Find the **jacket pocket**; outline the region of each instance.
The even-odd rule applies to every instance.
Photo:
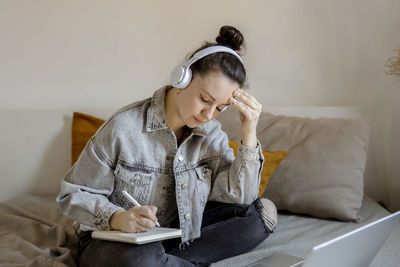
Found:
[[[126,209],[132,208],[133,204],[127,199],[126,199],[122,193],[123,190],[127,191],[134,199],[142,205],[148,205],[151,196],[151,192],[153,179],[153,173],[142,171],[125,166],[119,163],[114,171],[115,179],[116,177],[114,190],[116,202],[121,206]]]
[[[203,166],[199,167],[198,166],[195,170],[197,175],[197,179],[196,184],[197,184],[196,191],[197,189],[197,194],[199,197],[199,201],[200,205],[204,207],[206,205],[211,188],[211,177],[212,171],[210,168]]]

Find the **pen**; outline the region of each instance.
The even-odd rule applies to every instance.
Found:
[[[124,190],[122,192],[125,197],[134,205],[140,207],[141,207],[140,203],[137,202],[129,193]],[[158,227],[160,227],[160,224],[157,222],[154,224]]]

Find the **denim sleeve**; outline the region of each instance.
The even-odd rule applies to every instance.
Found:
[[[213,162],[212,166],[213,170],[212,187],[209,200],[213,200],[228,203],[250,204],[252,202],[257,198],[262,168],[264,160],[261,148],[261,144],[257,141],[257,147],[253,148],[244,146],[241,142],[235,159],[233,151],[229,146],[228,139],[225,133],[221,131],[221,134],[217,137],[212,146],[215,149],[219,149],[220,153],[219,159]]]
[[[103,230],[110,230],[109,219],[113,213],[121,208],[111,203],[108,199],[113,190],[114,184],[114,171],[111,165],[112,161],[104,156],[104,153],[92,137],[88,142],[78,161],[71,168],[66,174],[61,184],[61,191],[57,197],[57,202],[62,213],[66,216],[84,225]]]

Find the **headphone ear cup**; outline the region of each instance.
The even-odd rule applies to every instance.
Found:
[[[179,65],[175,67],[171,74],[170,81],[172,86],[177,87],[175,88],[180,88],[180,84],[183,79],[184,73],[185,72],[184,67],[183,65]]]
[[[180,83],[180,87],[178,88],[182,89],[186,88],[188,86],[192,79],[192,72],[190,68],[187,68],[184,74],[182,82]]]
[[[182,89],[186,88],[189,84],[191,80],[192,74],[192,70],[184,65],[178,65],[173,71],[171,74],[171,84],[172,86],[177,88]]]

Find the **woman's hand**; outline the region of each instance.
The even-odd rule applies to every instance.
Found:
[[[262,105],[249,93],[239,88],[233,92],[233,96],[230,100],[233,105],[240,113],[241,127],[243,134],[242,142],[244,146],[251,147],[257,147],[257,140],[256,129],[259,117],[261,113],[262,109]]]
[[[125,232],[145,232],[155,227],[155,223],[157,222],[156,213],[158,208],[154,206],[147,206],[137,207],[135,206],[128,210],[118,210],[111,216],[110,221],[110,225],[113,230],[119,230]]]

